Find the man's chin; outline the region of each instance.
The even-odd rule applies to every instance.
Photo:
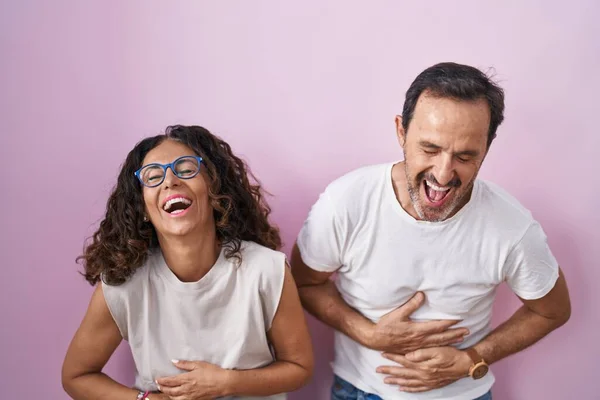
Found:
[[[441,222],[443,221],[448,218],[444,216],[446,215],[439,215],[431,214],[427,213],[429,214],[424,214],[422,220],[428,222]]]
[[[447,219],[452,213],[452,205],[450,204],[444,207],[431,207],[422,203],[421,202],[420,209],[418,213],[421,219],[425,221],[432,222],[440,222]]]

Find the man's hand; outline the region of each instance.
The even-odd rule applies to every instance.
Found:
[[[412,322],[409,317],[414,312],[423,304],[425,297],[423,293],[417,292],[411,299],[401,306],[382,317],[373,327],[370,333],[367,342],[370,348],[396,354],[405,354],[422,348],[445,346],[462,342],[465,335],[469,334],[468,329],[464,328],[447,329],[461,321],[455,320],[445,320],[421,322]]]
[[[395,354],[383,353],[384,357],[400,364],[402,366],[382,366],[377,368],[377,372],[388,375],[384,380],[385,383],[399,385],[401,391],[410,392],[422,392],[442,387],[468,376],[468,371],[473,363],[467,353],[452,347],[440,347],[419,350],[409,353],[404,356]]]
[[[173,376],[160,378],[156,381],[161,392],[167,395],[173,400],[209,400],[228,395],[229,371],[221,368],[215,365],[199,361],[174,361],[175,366],[188,372]]]

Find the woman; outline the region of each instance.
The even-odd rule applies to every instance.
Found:
[[[264,200],[260,185],[250,183],[245,163],[233,154],[228,144],[199,126],[173,126],[162,135],[141,140],[129,154],[122,168],[115,188],[108,201],[106,215],[82,256],[87,281],[96,286],[87,312],[69,347],[63,366],[62,379],[65,390],[74,399],[108,399],[112,400],[159,399],[190,400],[249,397],[285,400],[285,393],[301,387],[311,377],[313,366],[312,349],[301,305],[283,253],[277,251],[281,244],[279,231],[268,222],[270,209]],[[135,389],[123,386],[100,372],[123,338],[129,342],[137,370]]]

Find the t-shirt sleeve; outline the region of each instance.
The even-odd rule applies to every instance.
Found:
[[[111,286],[101,281],[103,294],[108,308],[124,340],[128,340],[127,317],[127,303],[124,294],[124,289],[120,286]]]
[[[269,266],[262,271],[260,281],[260,294],[266,331],[270,330],[280,302],[284,284],[285,272],[287,265],[285,254],[277,251],[269,262],[265,263]]]
[[[312,269],[323,272],[334,272],[342,266],[342,257],[343,245],[345,238],[344,234],[345,230],[343,224],[336,213],[336,209],[327,191],[325,191],[319,197],[316,203],[312,206],[308,216],[303,225],[297,239],[297,243],[303,262]]]
[[[529,227],[523,237],[515,246],[507,258],[505,266],[507,283],[512,290],[520,297],[527,300],[533,300],[538,299],[544,296],[554,287],[559,275],[558,271],[559,266],[548,245],[546,235],[539,223],[533,222]]]

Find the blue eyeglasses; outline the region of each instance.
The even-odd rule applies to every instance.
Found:
[[[142,167],[134,173],[135,175],[142,184],[147,187],[156,187],[163,183],[168,169],[170,168],[177,177],[183,179],[190,179],[196,176],[200,171],[200,169],[203,159],[197,156],[181,156],[171,163],[167,164],[154,163],[148,164]]]

